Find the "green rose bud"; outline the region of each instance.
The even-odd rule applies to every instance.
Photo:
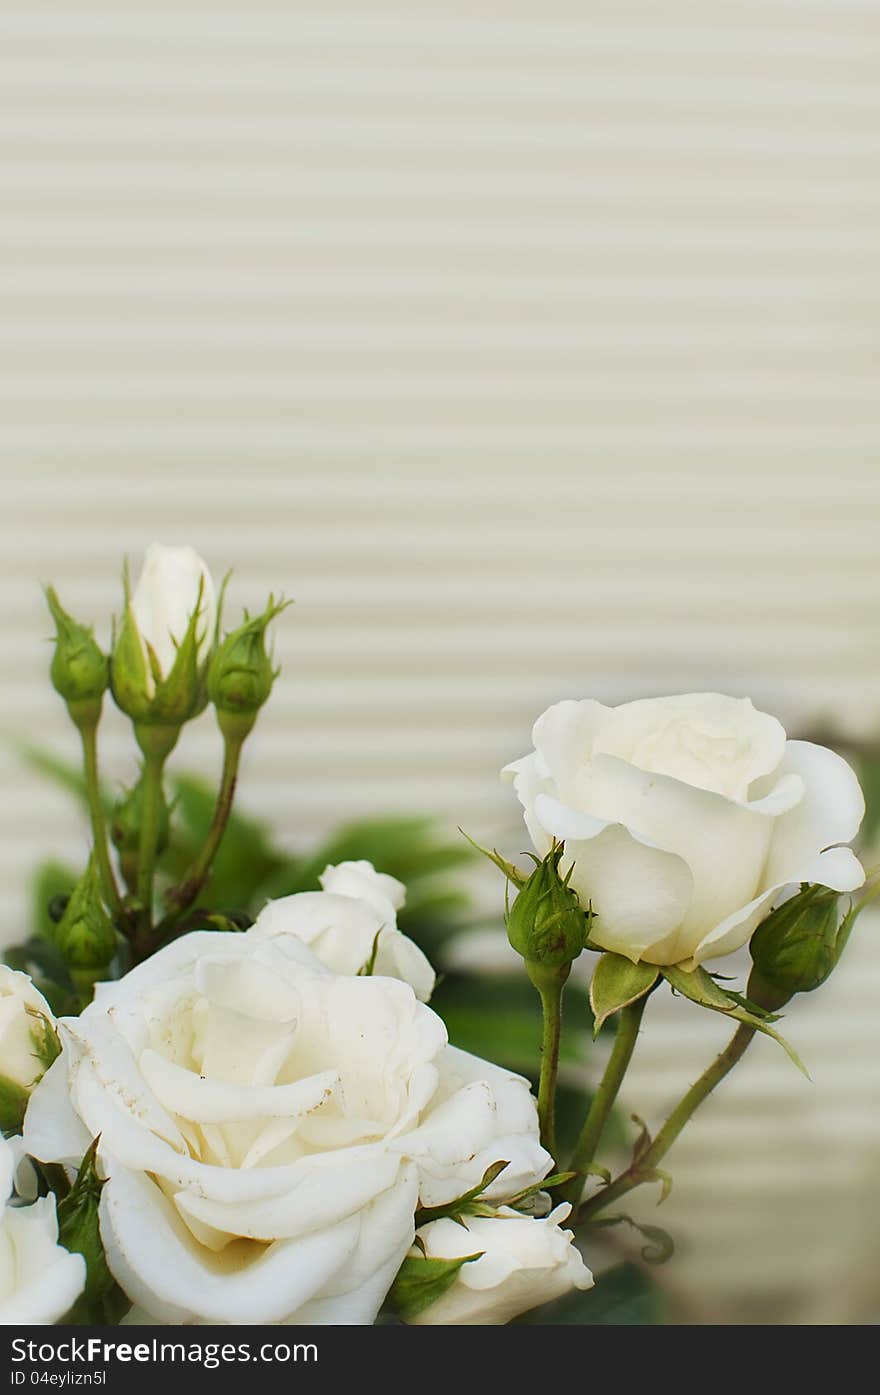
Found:
[[[109,662],[96,643],[91,629],[80,624],[63,609],[52,586],[46,587],[46,598],[56,626],[56,644],[50,670],[51,681],[56,690],[65,701],[72,719],[78,725],[96,723],[100,714],[103,695],[109,683]]]
[[[778,993],[792,994],[813,991],[827,979],[840,958],[860,908],[849,908],[842,916],[840,906],[840,893],[820,885],[803,883],[799,892],[769,914],[754,932],[750,944],[750,952],[759,978]]]
[[[119,852],[120,864],[127,884],[132,891],[136,884],[142,820],[143,816],[143,775],[131,789],[124,791],[114,807],[109,829],[112,842]],[[170,836],[170,810],[160,784],[158,795],[158,814],[156,852],[157,858],[167,849]]]
[[[84,874],[73,890],[62,918],[53,931],[53,940],[68,966],[75,986],[84,994],[98,980],[105,977],[117,949],[117,933],[102,901],[96,860],[92,855]]]
[[[530,974],[534,979],[533,969],[552,972],[567,968],[584,949],[589,927],[589,916],[580,906],[577,894],[569,887],[567,878],[560,877],[559,865],[563,852],[562,844],[556,844],[542,861],[536,861],[535,870],[522,886],[507,915],[507,933],[511,945],[524,959]]]
[[[207,693],[216,710],[218,722],[225,736],[243,741],[254,725],[258,711],[267,700],[278,672],[266,647],[266,631],[269,624],[286,606],[287,602],[276,603],[271,596],[265,610],[258,617],[250,618],[246,611],[243,624],[227,635],[214,651],[207,671]]]

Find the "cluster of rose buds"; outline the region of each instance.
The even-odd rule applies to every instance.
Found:
[[[286,604],[270,597],[264,611],[222,635],[223,584],[219,599],[207,565],[191,547],[149,546],[140,576],[133,592],[125,569],[122,615],[114,626],[110,653],[102,652],[91,629],[69,615],[51,586],[46,595],[56,626],[56,642],[50,677],[82,737],[85,775],[92,814],[94,849],[89,866],[56,927],[55,942],[81,995],[87,995],[91,984],[107,976],[109,965],[127,944],[135,960],[149,953],[155,941],[153,880],[157,861],[169,841],[169,813],[162,782],[163,766],[186,724],[212,704],[224,743],[224,764],[216,817],[209,841],[182,883],[168,892],[169,916],[178,916],[191,906],[209,875],[228,818],[241,748],[270,694],[277,672],[266,646],[266,629]],[[106,691],[129,718],[143,758],[138,780],[117,800],[107,835],[98,787],[96,735]],[[110,854],[110,842],[116,849],[122,894]]]

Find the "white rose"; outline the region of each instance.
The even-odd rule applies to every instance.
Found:
[[[572,1231],[560,1229],[560,1222],[567,1218],[572,1207],[563,1203],[544,1218],[528,1217],[503,1206],[496,1217],[467,1218],[464,1226],[448,1218],[431,1222],[417,1232],[426,1257],[453,1259],[480,1252],[481,1258],[464,1264],[446,1293],[409,1321],[423,1325],[498,1325],[508,1323],[518,1315],[576,1289],[585,1290],[593,1285],[593,1277],[573,1243]]]
[[[202,653],[211,640],[216,619],[216,601],[213,580],[204,561],[192,547],[168,547],[154,542],[147,549],[142,570],[131,600],[131,608],[143,646],[147,670],[146,680],[148,696],[152,697],[155,689],[147,653],[147,645],[153,650],[164,678],[168,677],[176,659],[177,647],[184,637],[197,606],[202,610],[196,636]]]
[[[386,977],[343,977],[322,966],[295,934],[194,933],[168,946],[116,983],[99,985],[95,1002],[78,1018],[61,1020],[65,1050],[31,1097],[24,1128],[27,1147],[39,1159],[76,1163],[92,1137],[101,1134],[99,1161],[107,1180],[101,1199],[101,1232],[112,1272],[137,1307],[163,1323],[372,1323],[412,1238],[416,1205],[442,1205],[476,1185],[493,1161],[511,1160],[493,1189],[496,1199],[542,1178],[552,1162],[538,1141],[535,1105],[525,1081],[447,1046],[444,1025],[404,984]]]
[[[0,1303],[0,1325],[50,1324],[58,1321],[68,1312],[83,1289],[85,1281],[85,1263],[81,1255],[70,1253],[57,1244],[58,1230],[54,1196],[47,1196],[26,1206],[11,1204],[16,1158],[14,1147],[0,1136]]]
[[[301,893],[267,903],[249,933],[262,935],[293,934],[300,938],[325,965],[342,974],[357,974],[372,961],[373,972],[409,983],[420,1000],[427,1003],[433,991],[436,976],[427,958],[416,944],[396,928],[396,912],[403,904],[406,889],[395,878],[377,873],[369,862],[349,862],[327,867],[320,879],[325,891]]]
[[[46,1001],[27,974],[13,970],[7,966],[0,964],[0,1076],[29,1091],[44,1069],[38,1049],[39,1041],[38,1034],[54,1023],[54,1018]]]
[[[795,882],[814,882],[847,892],[862,884],[865,872],[847,844],[856,834],[864,812],[863,796],[853,771],[841,757],[818,745],[790,740],[777,720],[755,709],[750,701],[713,694],[692,694],[629,703],[613,709],[591,700],[562,702],[548,709],[534,725],[534,752],[507,767],[525,811],[525,822],[538,852],[546,854],[554,838],[565,843],[564,870],[573,865],[571,884],[597,915],[590,934],[596,942],[635,961],[692,966],[742,947],[770,908]]]
[[[398,910],[402,909],[405,903],[406,892],[404,884],[387,874],[379,873],[369,861],[361,860],[328,865],[319,878],[322,889],[329,893],[351,897],[368,902],[384,920],[394,922]]]

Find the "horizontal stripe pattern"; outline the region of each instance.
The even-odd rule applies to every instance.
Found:
[[[23,5],[0,11],[0,639],[4,661],[0,732],[0,903],[6,941],[26,924],[28,875],[41,856],[82,857],[86,830],[60,794],[25,773],[15,745],[29,739],[72,758],[74,737],[46,680],[49,629],[38,584],[49,580],[106,641],[124,553],[135,563],[150,538],[196,543],[218,575],[233,566],[233,609],[281,590],[298,602],[276,627],[282,677],[245,764],[242,805],[269,814],[287,846],[309,845],[341,819],[373,811],[434,810],[443,824],[517,848],[525,835],[498,767],[526,749],[533,716],[560,696],[591,694],[611,703],[667,690],[714,688],[749,694],[799,731],[821,726],[866,739],[880,730],[878,322],[880,318],[880,6],[876,0],[641,0],[445,6],[250,3]],[[870,1318],[876,1298],[876,1134],[877,978],[866,932],[851,949],[852,968],[791,1015],[817,1080],[812,1094],[765,1042],[675,1151],[668,1224],[684,1239],[667,1281],[689,1311],[714,1320],[854,1321]],[[724,1029],[673,1002],[652,1009],[664,1050],[637,1056],[630,1103],[654,1121]],[[107,711],[104,760],[111,781],[129,779],[134,766],[126,723]],[[208,716],[188,730],[178,765],[216,770],[218,740]],[[474,880],[479,904],[495,907],[498,889],[486,872]]]

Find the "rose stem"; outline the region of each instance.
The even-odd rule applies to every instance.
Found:
[[[653,1180],[651,1174],[673,1144],[690,1118],[701,1103],[740,1060],[756,1033],[756,1028],[742,1023],[727,1046],[687,1092],[669,1116],[646,1151],[609,1185],[603,1188],[581,1206],[578,1220],[588,1220],[611,1203],[645,1181]]]
[[[143,769],[143,808],[139,849],[137,883],[137,896],[142,908],[143,917],[147,927],[151,925],[154,871],[159,829],[159,808],[164,758],[146,752]]]
[[[572,1203],[577,1201],[583,1186],[583,1174],[592,1162],[633,1054],[647,1000],[647,996],[621,1010],[613,1048],[601,1080],[595,1094],[567,1169],[582,1175],[574,1178],[561,1192]]]
[[[540,996],[543,1020],[543,1032],[538,1097],[538,1113],[541,1142],[555,1160],[556,1154],[555,1125],[555,1099],[559,1060],[562,1014],[562,994],[570,968],[570,964],[564,966],[564,971],[557,970],[545,971],[531,977]]]
[[[105,820],[101,797],[98,772],[97,753],[97,722],[85,722],[79,725],[82,745],[85,782],[92,829],[94,847],[99,874],[108,907],[115,918],[120,919],[121,902],[109,854]]]
[[[153,943],[152,911],[153,907],[153,886],[159,834],[162,781],[165,763],[179,736],[180,728],[172,726],[137,724],[135,728],[136,737],[144,756],[142,783],[142,814],[139,843],[136,893],[139,904],[139,931],[135,948],[136,961],[147,956],[151,951]]]
[[[173,908],[174,916],[188,908],[195,900],[208,878],[212,864],[223,838],[233,805],[237,781],[240,758],[244,738],[236,735],[225,735],[224,740],[224,755],[221,782],[213,817],[205,842],[182,883],[168,894],[168,899]],[[167,921],[163,921],[161,928],[165,927]]]

